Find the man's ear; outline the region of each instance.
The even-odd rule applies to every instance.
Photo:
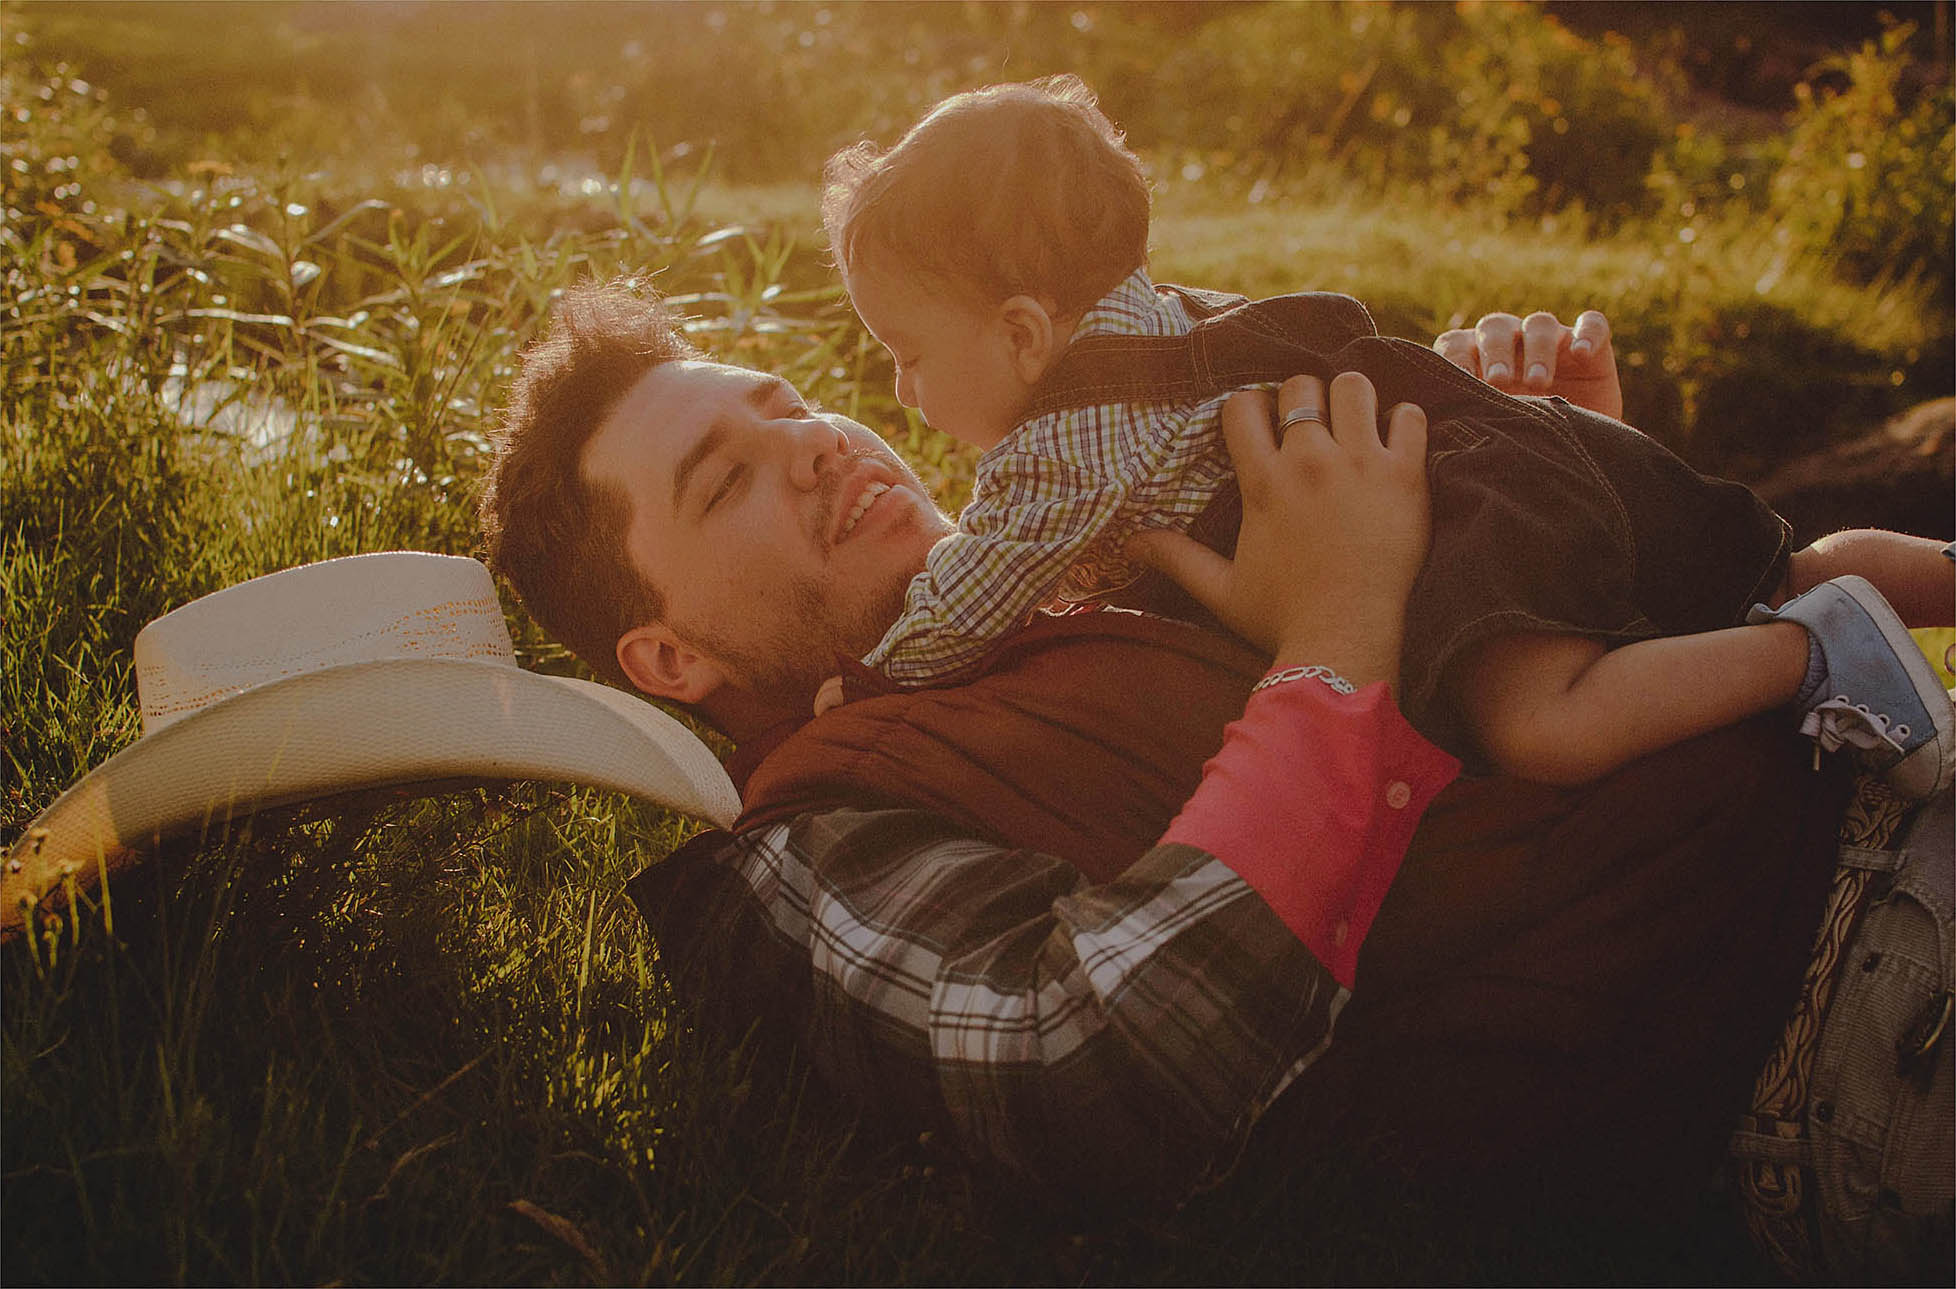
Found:
[[[1012,362],[1018,376],[1028,386],[1037,383],[1065,345],[1054,318],[1055,303],[1022,294],[1010,297],[999,306],[999,318],[1004,328]]]
[[[695,706],[724,684],[726,677],[718,664],[677,637],[662,623],[632,629],[619,638],[615,656],[626,677],[639,689],[649,695]]]

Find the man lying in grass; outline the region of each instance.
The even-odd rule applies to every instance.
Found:
[[[1334,381],[1325,425],[1272,426],[1301,403],[1301,386],[1232,401],[1224,427],[1245,500],[1236,558],[1206,594],[1240,640],[1161,618],[1107,610],[1042,618],[956,685],[863,698],[811,721],[809,702],[838,659],[861,657],[899,613],[905,588],[950,526],[903,463],[866,427],[812,407],[784,380],[699,356],[660,302],[608,286],[569,292],[517,379],[481,511],[490,555],[540,622],[610,680],[692,707],[734,738],[746,813],[731,832],[705,832],[634,883],[667,965],[710,1015],[792,1034],[829,1079],[893,1125],[940,1130],[975,1159],[1058,1201],[1091,1206],[1170,1199],[1231,1162],[1252,1132],[1351,1157],[1390,1136],[1397,1162],[1477,1184],[1604,1180],[1614,1194],[1693,1199],[1796,995],[1831,879],[1847,776],[1833,765],[1818,775],[1780,723],[1756,719],[1671,747],[1578,790],[1500,778],[1448,783],[1453,763],[1403,726],[1393,701],[1407,592],[1424,553],[1423,416],[1396,408],[1381,441],[1370,384]]]
[[[696,359],[655,304],[602,288],[566,298],[550,335],[528,354],[483,510],[493,557],[546,625],[609,674],[701,712],[739,742],[748,816],[729,834],[707,833],[653,871],[662,960],[711,971],[713,999],[800,1012],[819,1066],[890,1109],[950,1128],[976,1154],[1043,1181],[1102,1179],[1169,1192],[1203,1170],[1325,1044],[1348,991],[1270,912],[1308,919],[1354,957],[1422,810],[1456,766],[1405,727],[1392,704],[1404,593],[1425,549],[1422,415],[1400,408],[1383,443],[1364,381],[1341,386],[1339,431],[1274,441],[1266,401],[1238,403],[1233,438],[1257,478],[1225,608],[1239,630],[1285,667],[1345,680],[1344,693],[1316,678],[1257,686],[1264,665],[1249,649],[1179,624],[1112,612],[1055,619],[1019,659],[960,691],[855,704],[805,731],[854,732],[857,760],[876,761],[857,801],[810,769],[829,761],[797,729],[826,670],[879,635],[947,522],[903,463],[868,429],[810,407],[778,377]],[[1066,810],[1106,817],[1091,862],[1127,870],[1117,883],[1085,887],[1066,848],[1011,845],[1064,826]],[[1131,717],[1164,715],[1131,705],[1134,683],[1201,708],[1185,731],[1141,752]],[[940,766],[862,721],[883,716],[955,743],[971,767]],[[1344,559],[1295,557],[1289,534],[1337,527],[1363,539]],[[943,810],[903,809],[903,774],[940,772]],[[1156,780],[1130,802],[1097,789],[1138,769]],[[1066,711],[1112,756],[1056,741]],[[1238,735],[1198,790],[1195,781],[1233,714]],[[1060,783],[1075,800],[1042,799]]]

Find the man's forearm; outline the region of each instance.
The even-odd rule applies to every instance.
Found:
[[[757,999],[771,992],[761,977],[800,970],[814,984],[795,1026],[804,1049],[829,1081],[881,1114],[946,1129],[968,1155],[1029,1185],[1102,1198],[1161,1199],[1182,1192],[1231,1150],[1270,1099],[1326,1047],[1345,991],[1230,868],[1190,846],[1157,846],[1114,884],[1083,888],[1070,864],[978,842],[919,812],[885,811],[812,816],[740,839],[723,859],[750,894],[765,901],[770,946],[715,940],[702,948],[720,960],[700,985],[722,995]]]
[[[1225,733],[1224,746],[1205,768],[1203,783],[1163,838],[1214,853],[1239,873],[1346,988],[1353,985],[1359,950],[1428,804],[1458,773],[1459,763],[1412,731],[1380,682],[1342,693],[1349,682],[1326,668],[1274,669]]]

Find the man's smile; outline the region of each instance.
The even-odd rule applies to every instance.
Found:
[[[890,485],[878,482],[872,482],[867,484],[849,513],[845,518],[842,527],[842,536],[846,538],[850,534],[869,507],[873,505],[876,499],[889,490]]]
[[[878,501],[898,484],[874,455],[865,453],[845,465],[833,493],[823,496],[823,511],[829,546],[833,547],[852,536],[865,516],[872,511]]]

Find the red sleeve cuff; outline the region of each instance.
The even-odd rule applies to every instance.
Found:
[[[1202,783],[1161,839],[1205,849],[1237,872],[1345,987],[1353,987],[1358,951],[1391,885],[1426,807],[1459,774],[1460,762],[1426,741],[1403,719],[1382,682],[1344,696],[1315,681],[1297,681],[1256,692],[1226,732],[1223,746],[1205,767]]]

